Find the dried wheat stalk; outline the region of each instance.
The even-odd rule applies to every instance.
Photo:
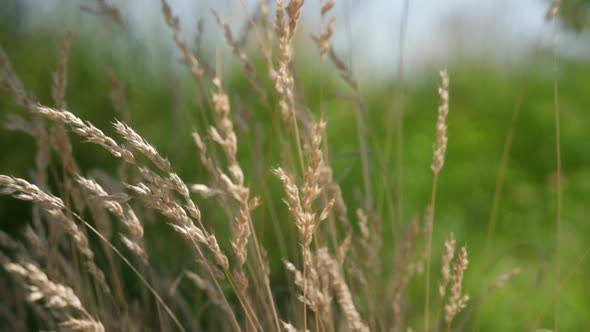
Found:
[[[74,221],[65,214],[67,210],[62,200],[54,196],[43,191],[36,186],[22,179],[0,175],[0,194],[11,195],[16,198],[22,200],[31,201],[44,209],[50,219],[58,223],[68,235],[70,235],[76,247],[86,260],[86,269],[95,279],[101,286],[105,292],[110,293],[110,288],[106,282],[103,271],[96,265],[94,258],[94,254],[90,246],[87,236],[82,232]]]
[[[82,314],[84,319],[69,318],[67,321],[60,322],[60,326],[67,330],[73,331],[104,332],[103,324],[93,318],[90,314],[84,307],[72,288],[59,283],[54,282],[49,279],[46,274],[35,265],[31,263],[25,263],[21,264],[13,263],[5,263],[4,267],[27,290],[27,301],[32,302],[43,300],[46,307],[53,310],[57,310],[68,315],[72,309]]]
[[[459,256],[456,261],[451,279],[450,297],[447,304],[445,306],[445,313],[446,331],[449,332],[451,328],[452,319],[466,306],[469,296],[465,294],[462,294],[462,284],[465,270],[467,269],[468,264],[467,251],[465,247],[460,248]]]

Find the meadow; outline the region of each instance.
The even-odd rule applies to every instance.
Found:
[[[164,0],[161,17],[174,58],[169,67],[131,33],[117,7],[100,0],[79,14],[102,28],[92,36],[63,28],[32,31],[20,28],[16,19],[0,21],[0,138],[4,151],[0,164],[0,306],[1,330],[126,331],[483,331],[581,331],[589,324],[590,289],[587,285],[589,239],[590,155],[587,151],[590,122],[587,86],[590,64],[587,58],[560,59],[557,40],[552,47],[538,46],[517,67],[467,56],[453,60],[446,68],[426,68],[427,76],[358,82],[344,55],[331,48],[333,1],[322,2],[322,31],[308,31],[300,19],[303,0],[258,7],[245,32],[231,30],[220,13],[212,11],[216,25],[201,27],[189,41],[182,32],[183,24]],[[229,60],[200,38],[201,29],[218,29],[223,32],[217,44],[234,54]],[[548,37],[551,41],[559,17],[549,10]]]

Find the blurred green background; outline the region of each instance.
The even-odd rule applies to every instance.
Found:
[[[459,244],[465,244],[469,250],[470,266],[466,276],[466,290],[474,299],[500,274],[519,266],[523,272],[482,304],[479,317],[480,331],[526,331],[553,299],[556,234],[555,139],[552,50],[544,44],[529,50],[521,61],[509,65],[482,57],[459,55],[447,66],[451,78],[448,153],[439,181],[434,236],[434,275],[436,280],[443,241],[453,232]],[[131,125],[163,153],[186,182],[195,183],[207,178],[189,136],[193,129],[204,131],[203,117],[213,119],[202,108],[200,87],[176,60],[179,54],[155,52],[131,31],[116,26],[106,18],[79,13],[83,28],[74,32],[68,69],[67,109],[112,135],[111,121],[122,116],[111,107],[108,72],[123,81],[129,108]],[[368,137],[374,195],[378,204],[387,200],[396,188],[396,166],[403,166],[403,216],[406,221],[423,212],[429,201],[432,181],[431,163],[438,103],[438,69],[427,64],[418,75],[406,77],[403,87],[394,79],[363,79],[362,94],[367,107],[370,131]],[[574,270],[561,293],[560,324],[562,331],[582,331],[590,324],[590,288],[587,281],[590,270],[590,261],[577,262],[590,245],[590,136],[589,91],[590,56],[560,57],[558,76],[561,113],[561,139],[563,172],[562,279]],[[321,63],[315,49],[297,57],[298,79],[305,105],[317,115],[323,106],[327,113],[330,154],[336,179],[340,182],[352,218],[355,206],[362,206],[362,182],[354,105],[346,98],[350,93],[329,62]],[[44,28],[31,29],[21,21],[19,3],[8,1],[0,7],[0,43],[26,88],[43,104],[52,105],[51,82],[67,26],[61,26],[58,19],[49,19]],[[265,158],[270,138],[272,112],[258,102],[236,61],[224,64],[224,83],[230,96],[240,138],[240,159],[253,192],[262,195],[266,177],[270,186],[270,204],[281,206],[282,191],[259,161]],[[0,138],[4,151],[0,160],[0,173],[29,179],[34,165],[35,145],[31,138],[21,133],[1,129]],[[118,164],[109,154],[94,146],[82,142],[72,135],[74,150],[81,168],[87,172],[98,169],[114,174]],[[502,154],[510,129],[514,134],[500,198],[490,262],[484,262],[484,251]],[[0,229],[16,236],[30,217],[30,205],[0,196]],[[390,141],[392,103],[402,90],[404,115],[403,160],[395,160],[394,143]],[[171,233],[167,226],[148,225],[146,233],[152,257],[183,249],[180,244],[160,241],[150,234],[150,229]],[[566,7],[562,15],[565,31],[580,31],[579,40],[588,42],[582,11]],[[0,117],[4,123],[7,114],[23,112],[15,106],[10,92],[2,91],[0,95]],[[204,57],[214,63],[214,48],[225,47],[221,41],[205,45]],[[223,212],[204,204],[204,215],[213,220]],[[263,230],[265,242],[273,246],[273,229],[266,223]],[[550,305],[540,324],[550,328],[553,324],[552,309]],[[279,165],[279,146],[272,145],[271,167]],[[379,212],[386,223],[397,212],[384,208]],[[271,253],[273,271],[282,269],[279,259]],[[387,230],[384,252],[391,248],[391,236]],[[391,155],[391,161],[380,164],[383,155]],[[468,308],[466,314],[471,324],[475,319]],[[216,231],[226,235],[228,230],[222,225]],[[410,309],[419,312],[422,308],[421,302]],[[264,65],[261,61],[255,65],[263,73]],[[422,286],[422,278],[413,281]]]

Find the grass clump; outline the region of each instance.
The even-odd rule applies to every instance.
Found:
[[[324,95],[331,82],[320,80],[321,110],[308,109],[294,61],[303,1],[277,2],[272,24],[266,21],[270,9],[261,1],[260,14],[248,19],[263,60],[255,62],[217,11],[212,12],[228,46],[240,62],[252,105],[232,95],[231,79],[224,78],[219,55],[211,63],[183,39],[181,23],[165,0],[161,0],[162,14],[195,88],[191,111],[174,109],[172,116],[191,125],[192,146],[175,145],[177,154],[190,155],[191,168],[176,167],[173,154],[168,158],[135,121],[130,110],[150,102],[127,99],[126,86],[111,69],[105,71],[111,86],[110,100],[119,120],[112,120],[112,127],[94,125],[67,103],[69,53],[76,41],[68,32],[59,55],[51,86],[51,102],[40,102],[26,89],[4,52],[0,53],[0,79],[22,111],[8,116],[8,128],[32,136],[37,150],[29,179],[0,175],[0,192],[31,203],[31,223],[21,235],[0,234],[1,264],[24,293],[10,294],[7,311],[22,313],[5,321],[14,330],[40,329],[92,331],[177,330],[280,331],[371,331],[442,330],[465,329],[466,320],[478,327],[479,306],[492,293],[521,272],[513,266],[470,299],[468,260],[468,249],[452,238],[444,243],[440,277],[430,271],[438,265],[433,260],[435,237],[437,190],[447,151],[451,82],[447,70],[440,71],[438,119],[428,126],[435,128],[435,146],[431,169],[433,176],[430,198],[423,218],[416,216],[407,223],[401,210],[401,184],[395,201],[388,188],[389,178],[378,171],[390,162],[375,141],[374,121],[353,72],[331,47],[331,36],[336,33],[331,11],[336,1],[327,1],[320,9],[325,28],[315,37],[322,67],[328,59],[340,75],[352,106],[358,161],[356,198],[341,187],[330,151],[336,140],[328,142],[330,97]],[[110,155],[109,167],[78,162],[76,151],[99,147]],[[108,17],[124,30],[124,15],[104,1],[97,1],[97,7],[83,10]],[[264,121],[261,130],[249,124],[253,116]],[[430,300],[438,288],[438,301]]]

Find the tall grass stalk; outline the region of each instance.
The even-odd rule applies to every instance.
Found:
[[[430,204],[428,208],[426,226],[427,232],[426,255],[425,305],[424,320],[424,327],[425,331],[429,331],[430,325],[429,317],[430,313],[430,280],[431,276],[430,272],[432,252],[432,235],[433,231],[438,177],[441,170],[444,164],[444,160],[447,147],[447,129],[446,120],[449,110],[449,77],[447,71],[443,69],[440,73],[441,84],[438,91],[441,100],[438,112],[438,117],[436,125],[436,149],[434,153],[432,166],[433,174],[433,179]]]
[[[548,14],[552,21],[553,37],[553,82],[554,104],[555,128],[556,164],[557,168],[556,173],[556,190],[557,194],[556,213],[556,242],[555,275],[555,293],[556,295],[554,313],[554,330],[558,332],[559,326],[560,281],[561,251],[562,205],[562,174],[561,151],[560,116],[559,94],[558,75],[558,54],[557,56],[558,46],[557,15],[560,5],[560,0],[554,0]]]

